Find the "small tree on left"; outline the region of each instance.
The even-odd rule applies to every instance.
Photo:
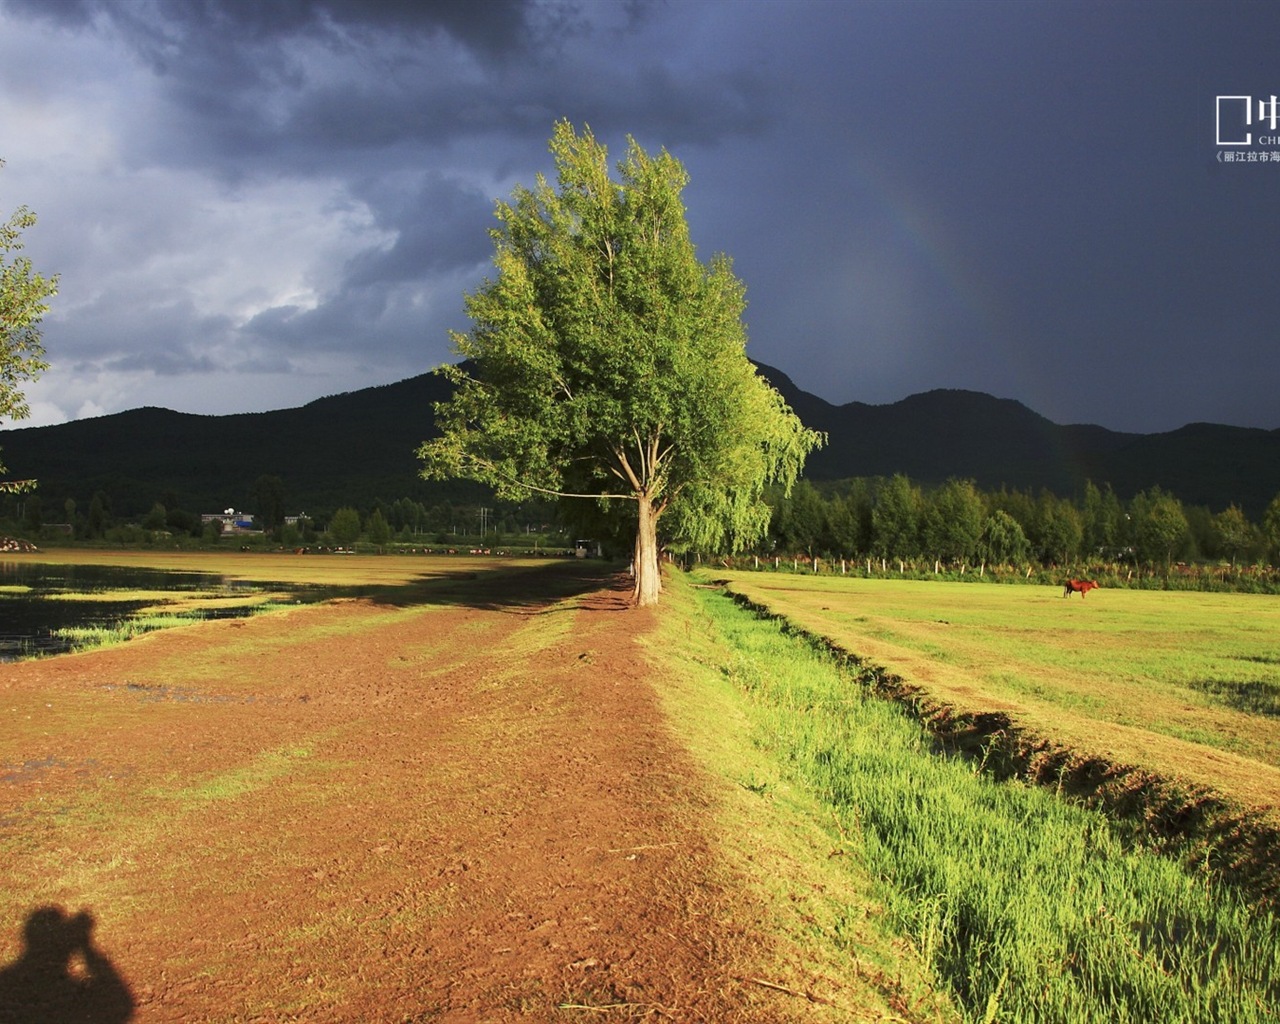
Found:
[[[20,385],[36,378],[49,367],[45,361],[39,325],[48,308],[46,300],[57,292],[58,276],[46,278],[34,272],[29,258],[11,255],[22,249],[22,232],[36,223],[36,217],[27,207],[21,206],[4,222],[0,222],[0,421],[24,419],[30,412]],[[0,481],[0,491],[22,491],[35,485],[32,480]],[[8,470],[0,460],[0,475]]]

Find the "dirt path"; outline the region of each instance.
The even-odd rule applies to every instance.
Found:
[[[459,582],[425,600],[412,590],[389,602],[351,601],[153,635],[119,649],[0,667],[0,710],[9,724],[0,744],[0,963],[15,964],[0,981],[0,1019],[51,1021],[62,997],[100,1024],[123,1020],[119,996],[24,973],[22,930],[44,928],[45,957],[77,977],[102,966],[69,949],[75,926],[32,913],[45,904],[93,914],[95,946],[123,977],[136,1021],[497,1021],[662,1019],[719,1021],[784,1019],[797,1001],[742,980],[767,972],[770,949],[704,832],[708,798],[694,766],[669,737],[634,640],[654,624],[646,612],[626,611],[618,585],[566,576],[559,568],[556,599],[539,599],[549,580]]]

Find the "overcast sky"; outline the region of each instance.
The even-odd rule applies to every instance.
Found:
[[[748,0],[0,0],[0,218],[24,203],[40,217],[25,246],[37,269],[62,276],[43,334],[52,369],[27,391],[36,425],[150,405],[201,413],[261,411],[416,375],[452,358],[447,330],[468,327],[461,300],[489,274],[494,200],[553,170],[546,146],[557,118],[588,126],[620,158],[628,133],[648,149],[668,148],[692,175],[684,200],[700,257],[727,252],[747,287],[748,354],[831,402],[887,403],[937,387],[967,388],[1019,400],[1053,420],[1154,433],[1198,420],[1280,429],[1280,110],[1266,104],[1280,89],[1280,3],[821,2]]]

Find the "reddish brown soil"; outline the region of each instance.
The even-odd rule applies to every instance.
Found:
[[[666,728],[636,638],[654,627],[653,613],[629,609],[621,582],[576,579],[559,569],[522,583],[459,582],[429,595],[407,590],[388,603],[360,600],[158,633],[120,648],[0,667],[0,709],[14,727],[0,741],[0,871],[0,962],[14,965],[0,980],[0,1019],[51,1021],[68,1011],[48,1008],[69,990],[85,1021],[122,1021],[120,999],[47,976],[33,982],[20,959],[24,921],[43,904],[94,915],[94,947],[123,978],[138,1022],[251,1021],[780,1020],[804,1009],[803,1001],[767,987],[772,951],[754,909],[715,856],[705,782]],[[106,969],[71,954],[72,976]],[[69,953],[47,953],[60,971]]]

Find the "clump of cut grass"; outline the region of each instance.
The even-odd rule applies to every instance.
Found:
[[[231,614],[243,617],[250,617],[292,607],[289,601],[266,600],[253,603],[241,603],[216,607],[192,607],[169,612],[157,611],[145,612],[108,624],[63,627],[52,631],[52,636],[67,643],[74,650],[84,650],[124,643],[151,632],[182,626],[186,626]]]
[[[735,656],[723,668],[752,705],[758,743],[783,764],[788,774],[826,801],[866,868],[880,880],[888,912],[973,1020],[1030,1023],[1273,1021],[1280,1002],[1280,946],[1275,915],[1248,904],[1237,892],[1155,854],[1127,849],[1106,817],[1024,783],[994,781],[963,760],[937,757],[929,734],[895,705],[870,695],[832,656],[718,595],[702,591],[699,598]]]
[[[53,631],[53,636],[67,642],[74,648],[80,650],[117,644],[126,642],[146,633],[161,629],[190,624],[200,620],[197,616],[169,614],[137,617],[106,625],[64,627]]]

